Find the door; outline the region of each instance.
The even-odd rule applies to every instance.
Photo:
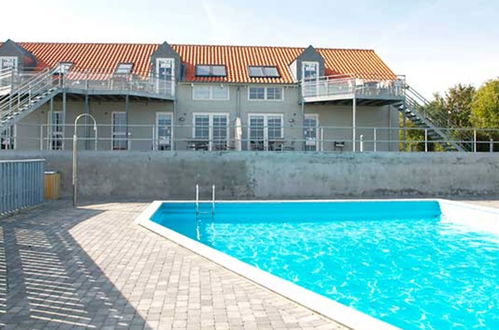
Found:
[[[62,111],[49,111],[49,150],[63,150],[63,128]]]
[[[228,144],[228,114],[194,114],[194,132],[193,137],[194,139],[191,143],[190,149],[199,150],[227,150]]]
[[[112,150],[128,150],[128,138],[127,133],[128,135],[126,112],[112,112]]]
[[[175,60],[172,58],[156,58],[156,73],[155,71],[156,79],[156,84],[157,92],[163,94],[173,95],[174,91],[174,84],[175,64]]]
[[[271,115],[273,114],[251,114],[249,117],[249,150],[254,150],[277,151],[283,150],[283,116],[279,114]]]
[[[10,56],[4,56],[0,58],[0,94],[10,93],[12,81],[11,71],[8,69],[13,69],[14,72],[17,72],[18,62],[18,58]],[[3,71],[7,71],[5,75],[2,75]]]
[[[314,114],[309,114],[305,115],[304,122],[304,151],[318,151],[318,115]]]
[[[156,150],[172,150],[172,113],[156,113]]]
[[[9,127],[0,132],[0,150],[14,150],[15,148],[15,128],[17,128],[13,125]]]
[[[318,89],[319,67],[319,62],[302,62],[302,69],[303,91],[303,96],[310,97],[317,96]]]

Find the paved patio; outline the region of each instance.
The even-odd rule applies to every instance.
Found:
[[[78,328],[191,329],[342,329],[340,325],[247,280],[133,223],[134,218],[146,207],[145,203],[116,203],[91,205],[73,209],[68,201],[56,201],[0,221],[0,327],[37,329],[46,328],[70,329]]]

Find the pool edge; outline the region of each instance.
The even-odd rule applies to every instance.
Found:
[[[153,232],[168,239],[181,246],[247,279],[308,309],[345,326],[354,329],[400,329],[393,325],[326,297],[250,265],[240,260],[185,236],[165,227],[153,222],[150,218],[163,203],[181,203],[190,202],[192,201],[153,201],[135,220],[136,223]],[[254,201],[216,201],[220,202],[256,202]],[[343,200],[313,200],[328,202],[341,201]],[[300,202],[296,200],[283,200],[279,202]],[[438,199],[418,199],[421,200],[433,200],[438,201]],[[310,203],[312,200],[305,200]]]

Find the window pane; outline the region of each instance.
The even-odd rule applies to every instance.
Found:
[[[279,116],[268,116],[267,122],[268,130],[268,138],[271,139],[282,138],[282,118]]]
[[[267,99],[270,100],[281,100],[282,98],[282,88],[274,87],[271,87],[267,88]]]
[[[261,87],[250,87],[249,96],[250,99],[253,100],[264,100],[265,98],[265,88]]]
[[[116,73],[117,74],[128,74],[131,72],[133,64],[131,63],[121,63],[117,66]]]
[[[206,100],[210,99],[210,90],[211,90],[210,86],[209,86],[198,85],[193,87],[194,93],[194,99],[201,100]]]
[[[196,68],[196,76],[210,76],[210,66],[204,65],[197,65]]]
[[[124,150],[128,149],[128,143],[126,133],[127,135],[126,117],[126,113],[122,112],[117,113],[112,113],[112,125],[113,150]]]
[[[263,70],[263,75],[267,77],[278,77],[280,76],[278,71],[277,68],[278,67],[264,67]]]
[[[250,77],[262,77],[264,75],[262,67],[258,66],[250,66],[249,69],[249,73]]]
[[[194,138],[201,139],[208,139],[209,137],[209,115],[195,115],[194,123],[195,125],[195,131]]]
[[[215,76],[221,76],[225,77],[226,75],[226,70],[225,66],[212,66],[212,75]]]
[[[229,90],[227,86],[212,86],[212,98],[215,100],[227,100],[229,97]]]
[[[227,132],[228,134],[227,125],[227,115],[213,115],[213,130],[212,134],[213,140],[213,150],[222,150],[226,149],[227,143]]]
[[[263,140],[264,136],[264,117],[262,116],[250,116],[250,139],[255,140]]]

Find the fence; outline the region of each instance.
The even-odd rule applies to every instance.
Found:
[[[0,161],[0,216],[8,214],[24,208],[36,205],[42,203],[44,199],[43,190],[44,192],[44,164],[45,160],[36,159],[34,160],[16,160]]]
[[[239,126],[224,120],[211,124],[205,122],[198,125],[185,124],[181,125],[171,125],[166,121],[157,125],[120,125],[98,124],[95,131],[93,125],[78,124],[79,150],[181,151],[223,151],[227,150],[256,151],[310,151],[314,152],[363,151],[377,152],[384,151],[406,151],[410,152],[455,151],[451,144],[465,145],[467,151],[499,151],[499,129],[476,129],[438,128],[445,136],[437,135],[433,129],[393,127],[356,127],[354,140],[354,130],[350,127],[284,125],[281,121]],[[71,150],[74,125],[39,125],[19,124],[0,136],[0,151],[10,149],[23,151],[34,150]],[[472,137],[464,140],[464,135]]]

